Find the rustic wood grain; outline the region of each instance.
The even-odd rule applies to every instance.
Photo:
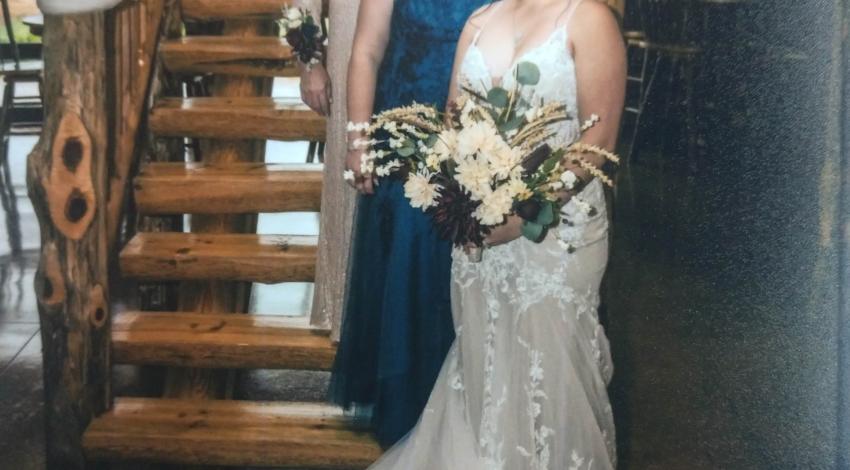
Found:
[[[324,405],[245,402],[148,399],[118,399],[112,411],[95,421],[85,435],[87,455],[99,459],[129,459],[179,464],[202,464],[327,469],[364,469],[381,455],[380,449],[368,432],[352,430],[352,422],[346,418],[341,410]]]
[[[237,40],[224,36],[190,36],[163,42],[160,51],[162,60],[166,68],[175,73],[186,74],[201,74],[210,73],[260,77],[293,76],[298,74],[293,58],[292,50],[281,37],[244,37]]]
[[[45,123],[40,140],[29,157],[27,182],[30,197],[40,224],[41,256],[35,282],[42,336],[46,435],[46,469],[51,470],[73,470],[87,468],[81,442],[83,432],[91,419],[108,408],[110,401],[109,315],[108,296],[106,199],[109,135],[108,101],[106,93],[92,93],[106,82],[108,75],[105,59],[107,53],[105,16],[98,13],[63,17],[47,17],[44,37],[45,89]]]
[[[287,0],[244,0],[237,2],[230,0],[181,0],[181,7],[183,15],[186,20],[203,21],[243,18],[266,18],[275,19],[280,18],[284,7],[291,3]]]
[[[124,312],[115,317],[112,333],[114,362],[127,364],[211,368],[240,368],[330,370],[335,354],[335,348],[329,337],[329,332],[310,329],[305,317],[293,318],[263,315],[201,314],[187,312],[165,313],[143,312]]]
[[[322,165],[301,165],[246,163],[219,165],[199,163],[161,163],[147,165],[134,180],[135,198],[138,209],[143,214],[212,214],[305,211],[320,211],[322,184]]]
[[[296,282],[312,282],[315,274],[316,237],[300,236],[213,233],[140,233],[135,236],[122,251],[120,257],[121,271],[128,277],[141,280],[155,281],[182,280],[239,281],[269,283]]]
[[[308,109],[302,103],[286,98],[254,97],[233,98],[217,97],[205,97],[201,98],[170,98],[159,100],[152,111],[150,118],[151,131],[160,136],[181,136],[212,139],[267,139],[287,141],[324,141],[326,132],[326,122],[323,117]]]
[[[131,170],[141,157],[145,137],[141,132],[147,113],[148,101],[156,63],[155,56],[160,40],[163,21],[168,14],[165,7],[172,4],[164,0],[147,0],[135,2],[123,2],[110,13],[111,28],[108,40],[112,48],[106,57],[112,85],[110,92],[111,115],[116,117],[111,122],[114,142],[110,175],[107,217],[110,256],[117,252],[119,237],[124,220],[129,195]]]
[[[289,0],[242,0],[238,2],[231,0],[181,0],[183,16],[188,20],[197,21],[209,21],[240,18],[263,18],[276,19],[280,18],[284,7],[294,3]],[[327,12],[328,0],[324,0],[324,11]]]

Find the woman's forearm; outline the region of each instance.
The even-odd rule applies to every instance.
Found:
[[[379,59],[368,54],[356,53],[352,55],[349,65],[347,101],[349,121],[359,123],[369,121],[373,111],[376,90],[378,69],[380,65]],[[356,138],[355,132],[351,135]]]

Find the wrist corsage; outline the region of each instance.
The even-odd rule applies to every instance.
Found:
[[[281,30],[287,42],[293,50],[293,54],[300,62],[308,67],[322,63],[327,39],[320,24],[308,10],[291,7],[285,8],[283,17],[280,21]]]

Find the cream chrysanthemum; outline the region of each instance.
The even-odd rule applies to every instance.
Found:
[[[481,152],[491,152],[498,148],[498,145],[501,140],[496,129],[489,122],[481,121],[464,128],[458,133],[457,140],[458,143],[457,148],[458,157],[463,158]]]
[[[492,178],[489,166],[484,160],[473,158],[467,158],[460,161],[456,169],[456,174],[455,178],[461,186],[469,192],[473,200],[481,200],[492,192],[491,184]]]
[[[410,201],[411,206],[415,208],[425,209],[436,205],[436,199],[439,193],[439,185],[430,182],[430,175],[423,173],[411,173],[404,185],[405,195]]]
[[[509,186],[502,186],[482,199],[482,203],[475,211],[474,216],[484,225],[493,226],[503,223],[506,215],[510,212],[513,205],[513,198],[511,195]]]

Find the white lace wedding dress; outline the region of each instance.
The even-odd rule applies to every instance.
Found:
[[[598,320],[599,288],[608,257],[608,228],[602,184],[595,180],[579,196],[599,210],[593,217],[584,216],[574,201],[566,205],[562,215],[571,223],[563,224],[540,244],[521,239],[485,250],[481,263],[471,262],[463,251],[454,252],[452,297],[457,339],[448,356],[420,422],[408,436],[390,450],[371,468],[381,470],[566,470],[613,469],[616,464],[614,425],[606,387],[613,371],[607,338]],[[516,62],[531,61],[541,69],[541,81],[533,92],[550,102],[558,99],[574,111],[577,105],[574,66],[567,44],[567,27],[558,27],[545,42],[522,55]],[[483,89],[492,86],[489,66],[475,39],[461,64],[461,80]],[[551,142],[558,146],[575,140],[580,124],[575,120],[560,124]],[[501,86],[512,88],[513,75],[506,73]],[[570,254],[558,241],[558,237],[577,248]]]

